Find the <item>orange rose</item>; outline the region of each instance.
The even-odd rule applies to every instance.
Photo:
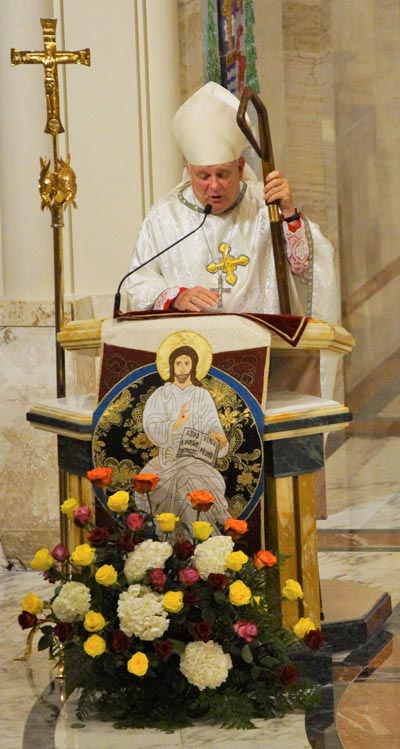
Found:
[[[204,511],[203,512],[207,511],[210,507],[215,501],[215,497],[209,492],[204,490],[197,490],[187,495],[187,499],[191,502],[192,508],[198,512]]]
[[[93,485],[100,487],[106,487],[111,483],[112,479],[112,468],[102,467],[100,466],[91,470],[87,471],[86,476],[91,481]]]
[[[137,493],[142,494],[154,490],[159,482],[160,478],[157,474],[153,473],[146,473],[144,474],[139,474],[132,478],[134,488]]]
[[[271,567],[276,564],[277,560],[276,556],[269,551],[261,550],[253,555],[253,562],[256,569],[261,569],[265,567]]]
[[[234,540],[238,539],[238,538],[246,533],[248,529],[248,525],[246,521],[232,518],[228,518],[225,522],[224,527],[225,532]]]

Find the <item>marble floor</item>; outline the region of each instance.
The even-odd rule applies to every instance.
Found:
[[[14,569],[8,571],[3,560],[0,578],[0,620],[1,624],[0,657],[2,676],[0,683],[1,716],[0,721],[0,746],[8,749],[109,749],[112,745],[115,749],[198,748],[206,746],[222,748],[250,746],[254,749],[364,749],[369,746],[379,749],[397,749],[400,745],[400,724],[397,718],[400,690],[400,499],[399,473],[400,436],[350,435],[335,446],[327,461],[327,477],[329,518],[319,522],[320,568],[322,582],[328,591],[325,614],[327,624],[340,607],[344,618],[354,609],[368,614],[368,637],[345,650],[335,651],[333,657],[333,683],[325,687],[320,707],[307,717],[301,714],[261,723],[253,731],[231,731],[200,726],[170,734],[149,730],[143,731],[117,730],[106,724],[91,722],[84,725],[75,718],[73,699],[67,701],[63,698],[62,683],[55,679],[51,664],[44,655],[35,651],[27,662],[14,661],[24,652],[25,636],[16,622],[21,600],[28,589],[40,593],[47,585],[37,573]],[[378,609],[369,611],[385,592],[391,598],[392,614],[386,608],[382,617]],[[342,586],[344,594],[332,594],[330,586]]]

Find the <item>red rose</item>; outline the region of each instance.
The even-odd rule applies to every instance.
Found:
[[[147,473],[143,474],[139,474],[132,479],[133,484],[134,488],[137,493],[142,494],[146,493],[155,489],[160,479],[158,475],[153,473]]]
[[[182,583],[189,586],[197,582],[200,578],[198,570],[192,567],[188,567],[179,571],[179,578]]]
[[[214,635],[214,630],[212,626],[206,621],[202,620],[193,625],[193,633],[195,640],[200,640],[206,642],[212,639]]]
[[[142,529],[144,525],[144,520],[142,515],[137,512],[129,513],[126,518],[126,522],[128,527],[133,531],[138,531]]]
[[[292,664],[282,664],[278,669],[277,674],[279,682],[284,686],[288,686],[297,682],[298,672],[296,666]]]
[[[224,589],[227,585],[228,579],[225,575],[218,573],[209,573],[207,580],[208,584],[215,590],[220,590]]]
[[[320,630],[321,629],[315,629],[309,631],[303,638],[305,644],[313,650],[318,650],[325,645],[325,639]]]
[[[159,590],[162,590],[167,580],[167,576],[161,568],[154,568],[150,573],[150,580],[152,585]]]
[[[154,645],[154,649],[158,658],[162,661],[166,661],[174,651],[174,647],[172,642],[168,640],[162,640]]]
[[[246,521],[232,518],[228,518],[225,522],[224,527],[225,533],[235,540],[247,533],[248,525]]]
[[[107,544],[110,536],[110,532],[108,528],[102,526],[100,527],[96,527],[89,532],[88,537],[88,542],[91,546],[95,547],[99,547]]]
[[[72,639],[74,630],[72,624],[68,623],[60,622],[55,626],[53,631],[55,635],[61,643],[67,642]]]
[[[188,607],[192,606],[196,606],[199,602],[199,598],[197,594],[192,590],[186,590],[184,593],[183,599],[184,605]]]
[[[194,554],[195,546],[188,540],[184,540],[180,541],[177,541],[173,547],[175,556],[181,560],[186,560],[190,558]]]
[[[117,654],[121,654],[127,650],[129,646],[131,641],[129,637],[125,633],[120,630],[116,630],[113,634],[111,642],[111,647],[113,651]]]
[[[86,475],[93,485],[100,487],[106,487],[111,483],[112,479],[112,469],[104,467],[98,467],[91,470],[87,471]]]
[[[29,629],[35,626],[38,620],[37,616],[27,611],[22,611],[18,618],[18,622],[23,629]]]
[[[234,631],[247,642],[250,643],[258,634],[258,629],[256,625],[252,622],[247,621],[243,620],[237,620],[233,627]]]
[[[215,501],[215,497],[209,492],[204,490],[197,490],[187,495],[187,499],[191,502],[192,508],[198,512],[207,511]]]
[[[136,545],[129,532],[126,532],[118,538],[118,542],[119,546],[129,552],[129,551],[133,551]]]

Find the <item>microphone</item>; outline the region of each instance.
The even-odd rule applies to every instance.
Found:
[[[204,224],[207,217],[212,211],[212,207],[208,202],[204,208],[204,217],[199,225],[188,233],[180,238],[170,245],[124,275],[120,282],[114,298],[114,304],[113,319],[121,315],[120,307],[121,295],[120,293],[122,285],[126,279],[160,256],[164,253],[189,237],[200,229]]]

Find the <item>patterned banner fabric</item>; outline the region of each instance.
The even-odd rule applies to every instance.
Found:
[[[93,418],[93,464],[113,468],[113,490],[125,489],[135,474],[151,471],[161,476],[155,497],[158,512],[174,511],[185,523],[186,494],[199,489],[208,491],[218,498],[215,529],[222,527],[225,514],[249,520],[248,544],[255,549],[262,547],[264,488],[264,420],[269,364],[270,331],[252,320],[230,315],[223,330],[215,324],[215,316],[166,315],[160,316],[142,314],[121,324],[118,320],[103,322],[103,350],[98,405]],[[178,368],[191,363],[185,374]]]
[[[256,52],[253,32],[254,14],[252,0],[209,0],[207,15],[207,79],[217,82],[239,97],[246,85],[250,87],[258,93],[259,87],[256,66]]]

